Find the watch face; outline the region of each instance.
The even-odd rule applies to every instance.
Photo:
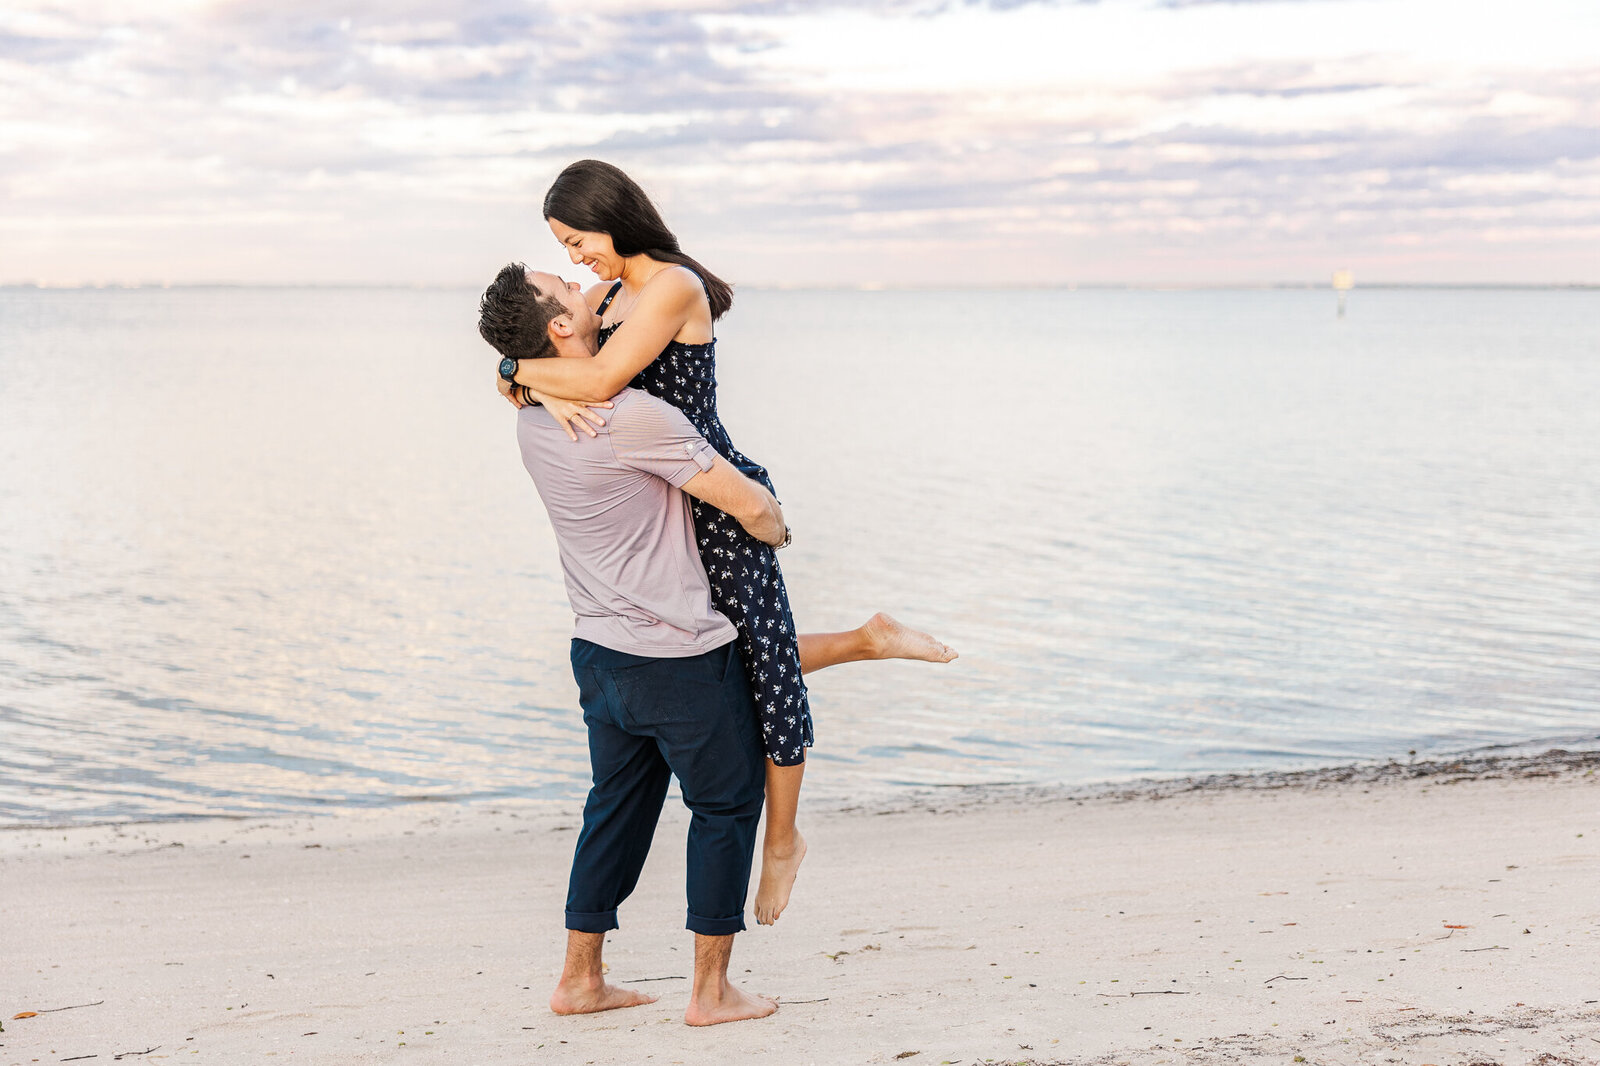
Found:
[[[499,374],[504,380],[513,381],[518,365],[517,361],[508,357],[503,359],[499,365]]]

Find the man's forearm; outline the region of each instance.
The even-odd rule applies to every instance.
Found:
[[[680,487],[688,494],[724,512],[737,521],[753,537],[771,546],[779,546],[785,541],[786,527],[781,507],[770,492],[759,482],[746,476],[724,458],[716,456],[710,469],[697,474]]]
[[[747,513],[734,516],[751,536],[769,545],[779,545],[785,540],[786,526],[781,507],[776,499],[762,487],[762,499],[759,507],[753,508]]]

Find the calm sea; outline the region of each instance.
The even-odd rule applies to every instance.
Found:
[[[798,539],[782,559],[802,629],[845,629],[883,608],[960,648],[956,665],[856,664],[812,676],[818,734],[808,794],[823,803],[917,786],[986,782],[1088,782],[1142,775],[1290,767],[1525,742],[1593,743],[1600,727],[1600,291],[1356,291],[1342,321],[1329,291],[1103,291],[743,292],[721,331],[721,407],[736,443],[772,469]],[[575,796],[586,786],[586,747],[565,654],[570,623],[552,539],[513,442],[513,411],[492,391],[492,353],[476,338],[473,291],[221,289],[0,292],[0,823],[56,823],[381,805],[420,799]]]

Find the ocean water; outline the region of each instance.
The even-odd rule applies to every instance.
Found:
[[[1328,291],[743,292],[720,332],[721,410],[737,444],[772,470],[797,540],[782,558],[801,629],[845,629],[883,608],[960,648],[955,665],[858,663],[811,677],[818,735],[807,795],[826,803],[913,787],[989,782],[1089,782],[1143,775],[1281,768],[1527,742],[1585,743],[1600,731],[1600,291],[1357,290],[1342,320]],[[476,336],[472,291],[220,288],[110,291],[0,290],[0,825],[319,810],[423,800],[577,796],[587,784],[586,746],[565,653],[570,624],[552,538],[515,448],[512,410],[492,391],[493,356]]]

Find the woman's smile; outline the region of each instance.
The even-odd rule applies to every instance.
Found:
[[[620,256],[615,255],[615,247],[609,234],[602,232],[576,230],[553,218],[547,221],[552,232],[568,252],[570,260],[576,265],[581,265],[590,270],[601,280],[613,280],[620,276],[621,270]]]

